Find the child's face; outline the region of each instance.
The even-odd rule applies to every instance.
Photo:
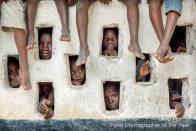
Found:
[[[85,70],[83,66],[76,66],[75,63],[72,62],[71,67],[71,77],[73,85],[82,85],[84,83],[85,79]]]
[[[104,96],[106,108],[108,110],[117,110],[119,107],[119,92],[115,90],[112,88],[109,87],[114,85],[109,85],[111,86],[108,86],[106,90],[104,92]]]
[[[118,39],[116,34],[114,30],[110,29],[108,29],[105,34],[103,40],[103,44],[104,48],[112,50],[115,50],[117,47],[118,43]]]
[[[50,35],[48,34],[42,34],[40,38],[39,45],[39,53],[40,59],[50,59],[51,58],[52,50],[52,40]]]
[[[49,91],[52,87],[51,83],[45,82],[41,82],[43,83],[39,83],[39,86],[43,94],[44,93],[45,93]]]
[[[16,65],[12,63],[8,64],[8,75],[10,86],[14,88],[18,87],[20,85],[19,74],[19,69],[18,65]]]

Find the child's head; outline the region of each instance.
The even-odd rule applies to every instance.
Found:
[[[42,59],[46,60],[51,58],[52,52],[52,37],[50,33],[43,33],[40,35],[39,42],[39,55],[40,59]]]
[[[77,59],[74,59],[74,58],[70,60],[71,74],[71,78],[73,86],[74,85],[80,85],[84,84],[86,78],[85,69],[85,65],[76,66],[75,64]]]
[[[117,32],[113,29],[111,28],[107,28],[109,29],[105,29],[103,41],[103,47],[106,49],[112,50],[116,50],[118,45],[118,36]]]
[[[19,62],[17,58],[15,57],[8,57],[8,75],[10,86],[13,88],[18,88],[20,86],[19,73]]]
[[[106,110],[115,110],[119,109],[119,97],[120,99],[119,92],[120,92],[119,89],[119,84],[115,82],[108,82],[104,83],[104,96],[106,108]]]
[[[39,91],[40,97],[46,97],[46,100],[49,94],[53,89],[52,83],[50,82],[40,82],[39,85]]]

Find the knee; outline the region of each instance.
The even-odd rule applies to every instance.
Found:
[[[90,4],[89,0],[78,0],[76,4],[76,9],[77,11],[81,11],[88,10],[88,9],[90,5]]]

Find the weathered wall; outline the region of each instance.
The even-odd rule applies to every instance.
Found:
[[[75,19],[75,7],[70,7],[70,24],[72,43],[60,42],[59,38],[61,31],[61,26],[58,14],[55,5],[53,1],[41,1],[39,5],[36,24],[36,27],[49,26],[53,26],[53,55],[51,60],[45,61],[38,59],[38,49],[29,52],[29,60],[31,79],[33,89],[29,91],[25,91],[21,88],[17,89],[13,89],[8,86],[7,69],[7,55],[17,54],[17,52],[13,37],[13,33],[5,33],[0,30],[0,108],[0,119],[31,119],[35,120],[39,119],[43,119],[42,114],[38,113],[37,108],[39,94],[38,89],[37,82],[49,81],[53,82],[55,101],[55,111],[53,119],[87,118],[94,119],[115,119],[134,118],[171,117],[175,116],[175,112],[169,108],[169,98],[167,80],[169,78],[188,78],[184,81],[182,90],[183,100],[186,110],[185,117],[193,118],[196,117],[196,73],[195,75],[196,67],[196,6],[194,0],[184,0],[183,5],[183,12],[178,25],[193,25],[187,28],[187,35],[186,39],[188,51],[186,54],[175,54],[175,59],[170,63],[165,65],[158,63],[154,57],[151,57],[151,64],[153,68],[151,82],[147,83],[135,83],[135,57],[127,49],[129,42],[129,33],[125,5],[114,0],[110,6],[103,5],[97,2],[92,5],[89,11],[89,34],[88,41],[91,53],[86,66],[86,73],[87,75],[86,84],[80,87],[75,87],[71,85],[70,80],[68,55],[78,54],[79,48],[79,44]],[[148,4],[144,1],[140,6],[140,17],[139,42],[143,51],[152,55],[158,47],[159,43],[151,24],[148,14]],[[102,30],[104,25],[107,25],[117,23],[120,31],[119,38],[119,57],[114,59],[106,58],[100,55],[101,50]],[[120,110],[109,112],[105,110],[102,82],[106,80],[115,81],[121,81],[120,94],[121,99],[120,104]],[[163,12],[164,20],[165,22],[165,16]]]

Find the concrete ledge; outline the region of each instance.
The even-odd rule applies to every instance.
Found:
[[[179,119],[179,120],[175,118],[166,118],[164,119],[137,119],[117,120],[112,121],[110,120],[86,120],[82,119],[72,120],[65,120],[61,121],[57,120],[39,121],[18,120],[14,121],[2,120],[0,120],[0,131],[39,131],[37,130],[44,131],[60,131],[64,131],[89,130],[93,131],[100,130],[128,130],[141,131],[139,130],[152,131],[158,131],[156,130],[163,131],[170,130],[174,131],[185,130],[187,131],[192,130],[196,127],[196,120],[188,119]]]

